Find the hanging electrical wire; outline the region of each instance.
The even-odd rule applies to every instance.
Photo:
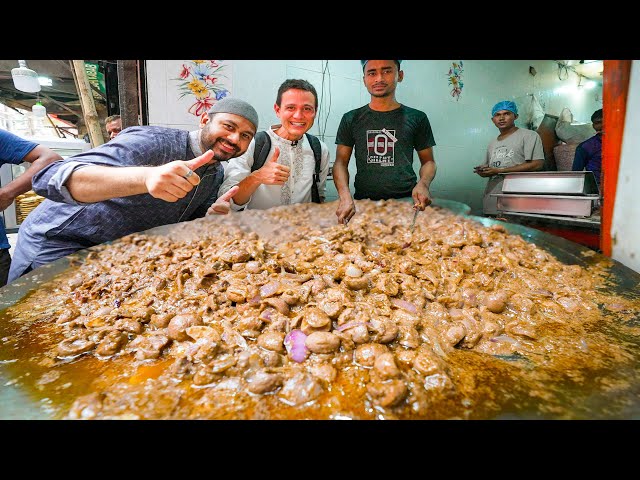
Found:
[[[557,62],[558,66],[558,79],[562,81],[567,79],[569,75],[569,68],[568,64],[561,62]]]
[[[322,131],[323,139],[326,134],[326,130],[329,116],[331,108],[332,93],[331,92],[331,76],[329,68],[329,62],[327,59],[326,64],[325,72],[323,74],[326,72],[327,77],[328,75],[328,102],[329,104],[324,118],[325,118],[323,127]]]
[[[322,77],[319,104],[316,120],[318,125],[319,137],[322,141],[325,141],[326,128],[331,107],[331,82],[329,66],[329,60],[322,61],[321,72]],[[327,96],[328,98],[328,107],[327,104]]]

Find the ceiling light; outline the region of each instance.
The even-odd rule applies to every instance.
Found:
[[[38,80],[38,75],[35,71],[28,68],[25,60],[18,60],[19,66],[20,67],[11,69],[12,78],[16,89],[25,92],[33,93],[38,92],[42,89]]]
[[[48,86],[48,87],[52,86],[52,79],[47,77],[39,76],[38,79],[38,81],[41,86]]]
[[[40,118],[44,118],[46,115],[46,109],[39,101],[37,102],[32,107],[32,112],[34,116]]]

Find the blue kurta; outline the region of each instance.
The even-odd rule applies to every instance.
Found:
[[[200,167],[196,171],[201,180],[199,185],[181,199],[172,203],[153,197],[148,193],[86,204],[75,201],[64,184],[74,170],[91,165],[116,166],[159,166],[175,160],[190,160],[201,154],[198,143],[191,140],[189,132],[177,129],[154,126],[138,126],[125,129],[114,139],[98,147],[51,164],[35,174],[33,180],[33,190],[46,198],[27,218],[20,228],[9,276],[10,283],[30,268],[36,268],[81,249],[111,241],[132,233],[205,216],[208,208],[215,202],[224,174],[224,168],[217,162]]]

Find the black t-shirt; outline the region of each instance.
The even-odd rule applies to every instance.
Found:
[[[418,180],[413,167],[413,150],[419,151],[434,146],[435,142],[429,120],[424,112],[403,105],[395,110],[384,112],[375,111],[366,105],[360,108],[345,113],[341,119],[336,138],[336,144],[355,147],[355,154],[357,171],[355,178],[355,199],[369,198],[374,200],[409,197]]]

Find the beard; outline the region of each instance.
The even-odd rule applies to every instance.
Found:
[[[217,149],[216,146],[222,143],[221,139],[217,137],[212,139],[207,135],[210,132],[203,130],[201,133],[201,146],[203,149],[203,151],[212,150],[214,153],[214,160],[219,161],[227,161],[232,158],[240,155],[240,148],[236,145],[231,145],[235,148],[235,152],[228,152],[220,149],[219,145]],[[225,142],[227,146],[232,144]],[[211,140],[209,141],[205,143],[205,140]]]
[[[217,139],[209,148],[213,150],[214,154],[214,159],[218,161],[227,161],[235,157],[240,155],[240,151],[237,145],[234,145],[234,152],[228,152],[225,150],[216,149],[215,146],[221,140]]]

